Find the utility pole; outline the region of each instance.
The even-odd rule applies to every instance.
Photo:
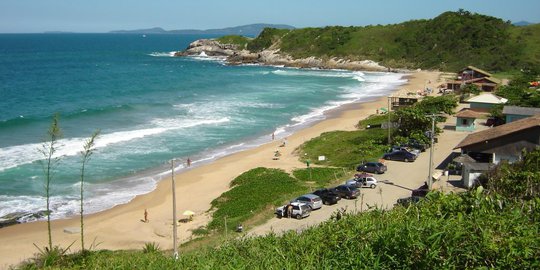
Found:
[[[388,121],[388,144],[391,145],[391,129],[390,112],[390,108],[391,98],[389,95],[388,100],[388,109],[387,113]]]
[[[432,189],[433,163],[433,157],[434,145],[435,125],[435,118],[438,116],[443,116],[440,114],[429,114],[431,115],[426,115],[431,118],[432,122],[432,125],[430,135],[431,146],[430,147],[429,166],[428,179],[427,184],[428,182],[428,189],[430,190]]]
[[[176,188],[175,184],[174,171],[174,160],[175,159],[171,160],[171,172],[172,178],[171,176],[172,184],[172,191],[173,211],[173,239],[174,255],[174,259],[176,260],[178,259],[178,255],[177,234],[177,226],[176,205],[176,194],[175,190]]]

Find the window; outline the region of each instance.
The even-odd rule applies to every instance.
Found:
[[[468,119],[462,119],[462,125],[468,125]]]

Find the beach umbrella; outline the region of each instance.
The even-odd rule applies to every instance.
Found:
[[[187,216],[191,216],[195,214],[194,212],[190,210],[187,210],[183,212],[183,215]]]

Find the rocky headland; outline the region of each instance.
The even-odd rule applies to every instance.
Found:
[[[253,52],[240,48],[234,44],[223,44],[216,40],[210,39],[201,39],[193,42],[183,51],[175,53],[175,56],[197,56],[222,57],[226,59],[227,63],[232,65],[249,64],[269,65],[290,67],[305,68],[338,69],[372,71],[395,71],[380,65],[376,62],[369,60],[353,61],[353,60],[337,58],[322,58],[312,57],[296,59],[289,55],[280,52],[280,50],[274,46],[259,52]]]

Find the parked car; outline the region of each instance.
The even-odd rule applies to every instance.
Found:
[[[410,139],[407,143],[403,144],[400,145],[403,147],[408,147],[414,149],[416,149],[422,152],[425,152],[428,147],[429,149],[429,145],[427,144],[422,143],[417,140],[413,139]]]
[[[341,198],[339,195],[328,189],[324,188],[322,189],[318,189],[312,193],[318,196],[322,199],[323,204],[329,205],[336,204]]]
[[[289,216],[288,210],[289,211],[291,211],[290,216],[296,218],[297,219],[301,219],[309,216],[311,212],[311,208],[305,203],[297,202],[293,202],[283,206],[276,208],[275,213],[278,218],[287,217]]]
[[[368,162],[363,164],[362,164],[357,167],[357,171],[368,172],[373,173],[382,174],[387,171],[387,167],[383,163],[377,162]]]
[[[395,160],[407,162],[411,162],[415,160],[417,156],[407,151],[405,151],[399,150],[401,151],[396,151],[389,153],[384,154],[383,159],[388,160]]]
[[[333,188],[332,191],[337,194],[342,198],[350,199],[354,199],[358,197],[360,195],[360,191],[357,187],[343,184],[345,185],[340,185],[338,186]]]
[[[429,188],[427,183],[424,183],[423,185],[418,188],[413,190],[411,194],[411,196],[421,197],[425,197],[429,191]]]
[[[362,177],[356,177],[353,179],[349,180],[344,184],[349,185],[351,185],[357,187],[357,188],[368,187],[372,188],[372,189],[376,187],[378,182],[377,181],[373,176],[366,176]]]
[[[419,155],[421,151],[417,149],[412,149],[407,147],[399,146],[393,146],[390,150],[389,152],[402,151],[406,151],[413,154],[417,156]]]
[[[405,207],[409,206],[411,204],[416,203],[423,199],[423,197],[417,196],[410,196],[412,197],[400,198],[398,199],[396,205],[401,205]]]
[[[316,210],[321,208],[323,203],[321,198],[318,196],[314,194],[305,194],[293,200],[292,202],[300,202],[308,204],[312,210]]]

